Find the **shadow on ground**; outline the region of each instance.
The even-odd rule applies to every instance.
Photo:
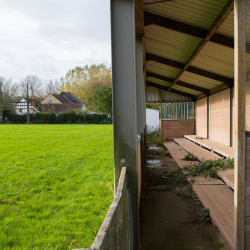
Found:
[[[176,181],[176,177],[171,176],[172,171],[178,168],[166,149],[155,145],[149,145],[147,152],[146,177],[146,186],[141,195],[140,208],[140,250],[194,250],[192,249],[210,250],[214,249],[221,250],[229,250],[228,246],[218,230],[210,223],[204,224],[197,213],[200,212],[203,207],[194,193],[188,187],[188,182],[181,180]]]

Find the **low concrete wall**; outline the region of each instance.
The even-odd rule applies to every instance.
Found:
[[[126,169],[127,168],[123,167],[120,175],[117,192],[106,217],[100,229],[92,246],[91,246],[91,250],[129,250],[129,245],[128,222],[128,215],[127,192],[127,186]],[[85,249],[73,249],[76,250],[90,250],[90,249]]]

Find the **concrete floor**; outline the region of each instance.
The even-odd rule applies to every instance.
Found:
[[[188,250],[197,249],[208,250],[212,249],[223,250],[229,250],[228,246],[217,229],[213,227],[212,223],[204,224],[200,221],[197,213],[201,210],[202,206],[198,199],[194,196],[191,198],[183,200],[181,196],[177,196],[176,190],[166,191],[165,192],[164,185],[155,183],[152,185],[147,181],[147,185],[141,196],[140,211],[140,250]],[[177,168],[173,159],[169,156],[150,155],[148,163],[146,166],[147,175],[161,174],[166,171],[171,171]]]

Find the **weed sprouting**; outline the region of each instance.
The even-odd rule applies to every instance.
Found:
[[[210,213],[210,209],[206,208],[202,208],[200,212],[196,214],[200,216],[200,220],[205,224],[211,220]]]
[[[222,158],[220,158],[216,160],[210,160],[204,161],[203,159],[200,163],[196,164],[192,164],[183,168],[183,170],[187,176],[188,177],[193,177],[193,180],[195,180],[195,177],[201,176],[213,178],[218,178],[218,171],[223,170],[230,169],[234,168],[234,158],[231,159],[231,158],[226,159]]]
[[[183,169],[179,168],[169,173],[167,172],[164,173],[163,176],[167,181],[168,179],[168,183],[175,184],[182,184],[187,182],[187,178],[189,178],[189,182],[188,189],[190,192],[192,189],[192,185],[195,181],[196,177],[202,176],[205,178],[209,177],[212,178],[218,178],[218,171],[235,168],[234,167],[234,159],[229,158],[227,159],[221,158],[217,160],[209,160],[205,161],[203,160],[197,164],[197,163],[192,164],[184,167]]]
[[[149,134],[147,134],[146,139],[147,143],[159,143],[161,140],[161,136],[160,131],[157,131],[153,132]]]
[[[189,154],[185,155],[185,156],[183,160],[190,161],[198,161],[197,157],[190,154]]]

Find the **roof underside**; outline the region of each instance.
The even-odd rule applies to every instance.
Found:
[[[145,52],[146,77],[148,97],[148,101],[166,101],[169,99],[173,100],[173,94],[170,98],[169,92],[184,97],[183,101],[190,100],[195,100],[206,96],[213,92],[213,89],[223,85],[227,88],[233,87],[234,81],[234,14],[233,5],[234,1],[221,0],[143,0],[144,20]],[[159,91],[166,91],[157,100],[156,96]],[[161,98],[166,96],[165,100]]]

